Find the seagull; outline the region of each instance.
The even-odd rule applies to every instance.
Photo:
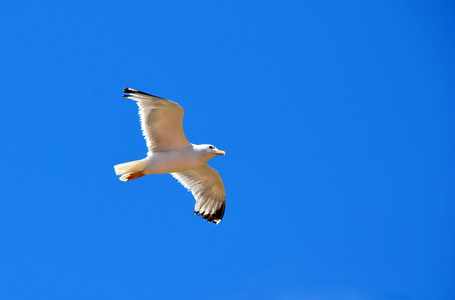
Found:
[[[142,132],[145,138],[148,149],[147,157],[143,159],[114,165],[116,175],[121,175],[120,181],[129,181],[150,174],[165,174],[169,173],[175,178],[186,188],[191,191],[196,201],[194,213],[206,220],[215,224],[219,223],[223,217],[225,209],[225,189],[221,177],[217,171],[206,164],[209,160],[218,155],[225,155],[224,151],[218,150],[215,146],[208,144],[197,145],[189,143],[184,133],[182,125],[184,110],[180,105],[172,101],[129,88],[125,88],[123,97],[136,101],[138,105]]]

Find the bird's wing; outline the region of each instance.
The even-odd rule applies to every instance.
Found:
[[[222,179],[218,172],[206,164],[202,166],[182,172],[170,173],[175,178],[185,187],[191,191],[196,200],[194,211],[195,214],[202,215],[203,219],[218,224],[223,217],[225,209],[225,191]]]
[[[184,110],[180,105],[174,102],[126,87],[123,92],[127,94],[122,96],[137,101],[143,135],[145,137],[148,149],[153,152],[159,151],[163,151],[186,147],[191,145],[188,141],[184,133],[182,125]]]

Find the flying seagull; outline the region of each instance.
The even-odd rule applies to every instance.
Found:
[[[224,151],[218,150],[215,146],[208,144],[197,145],[189,143],[184,133],[182,125],[184,110],[180,105],[174,102],[133,89],[125,88],[123,97],[136,101],[139,107],[139,112],[142,130],[148,149],[147,157],[143,159],[119,164],[114,166],[117,175],[122,175],[119,179],[126,182],[150,174],[165,174],[169,173],[175,178],[186,188],[191,191],[196,200],[194,213],[202,216],[204,220],[218,224],[223,217],[225,209],[225,191],[222,179],[218,172],[206,164],[211,159],[217,155],[225,155]]]

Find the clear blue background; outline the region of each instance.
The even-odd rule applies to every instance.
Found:
[[[2,1],[0,24],[1,139],[0,212],[0,299],[437,299],[455,299],[455,164],[454,160],[455,38],[455,7],[452,1],[17,1]],[[211,143],[227,152],[226,157],[217,157],[209,163],[221,173],[227,190],[227,206],[224,221],[218,227],[192,215],[194,198],[169,175],[148,176],[128,183],[118,181],[112,165],[145,157],[147,149],[141,135],[135,102],[120,97],[126,86],[174,100],[185,108],[184,129],[192,143]]]

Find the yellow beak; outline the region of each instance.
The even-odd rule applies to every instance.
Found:
[[[215,154],[220,155],[225,155],[225,151],[217,150],[216,150],[212,152]]]

